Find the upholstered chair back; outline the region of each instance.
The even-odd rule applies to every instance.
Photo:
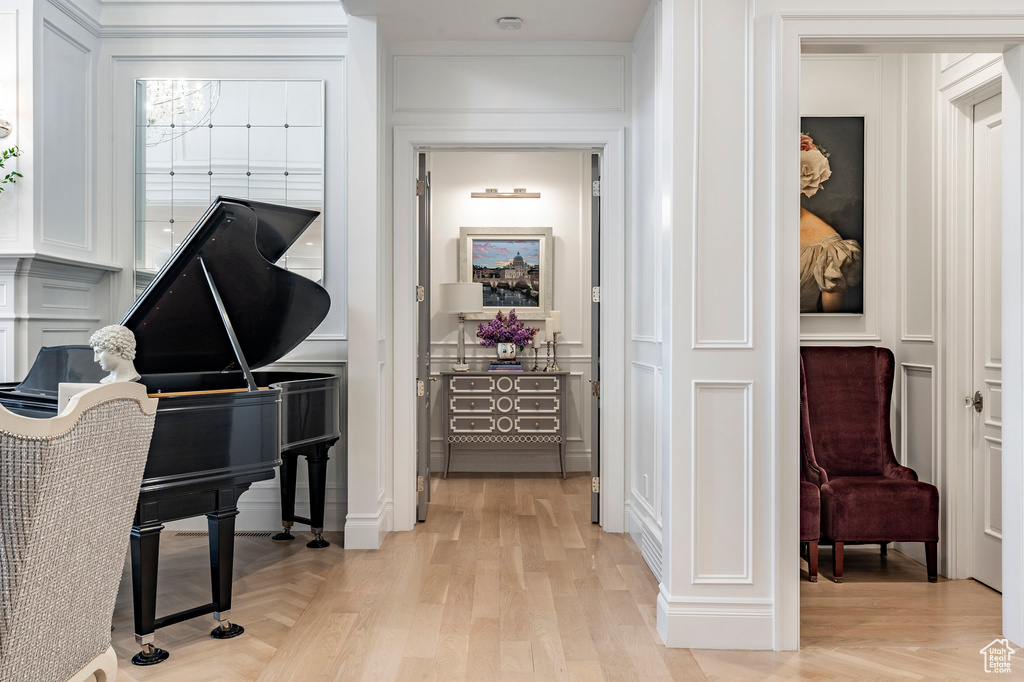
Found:
[[[110,646],[110,623],[153,429],[157,401],[146,397],[145,387],[134,383],[107,384],[77,395],[60,415],[52,419],[32,419],[15,415],[0,407],[0,679],[23,682],[66,680]]]
[[[894,373],[894,356],[888,349],[872,347],[801,347],[805,397],[805,439],[810,437],[812,460],[827,473],[829,479],[844,476],[882,476],[887,465],[896,462],[892,450],[890,412]]]

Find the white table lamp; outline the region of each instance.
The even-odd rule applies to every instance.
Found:
[[[458,347],[458,358],[452,369],[460,372],[469,371],[465,359],[464,327],[466,313],[483,312],[483,295],[481,283],[471,283],[461,282],[457,283],[440,283],[439,298],[439,308],[440,312],[459,315]]]

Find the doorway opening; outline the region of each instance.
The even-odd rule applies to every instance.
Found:
[[[813,240],[805,239],[805,220],[801,219],[801,346],[881,346],[893,352],[891,428],[895,459],[938,490],[938,584],[928,584],[926,542],[847,544],[839,554],[822,542],[813,558],[806,548],[801,567],[801,645],[841,646],[856,632],[859,644],[874,645],[980,647],[1003,633],[1000,587],[1002,498],[1000,493],[1002,436],[1001,267],[1001,56],[996,54],[869,52],[816,46],[801,56],[800,129],[816,141],[805,146],[822,149],[832,175],[821,182],[823,196],[835,185],[833,196],[816,204],[802,198],[802,214],[811,209],[843,239],[853,242],[854,262],[836,263],[842,281],[832,290],[852,300],[851,308],[830,314],[820,301],[815,309],[803,305],[805,253]],[[817,585],[809,580],[815,563],[821,577]],[[925,608],[941,593],[943,608]],[[821,506],[837,504],[822,494]],[[845,176],[857,176],[852,188]]]
[[[423,301],[418,308],[417,367],[424,394],[417,404],[417,519],[425,521],[430,493],[430,471],[454,475],[551,471],[587,477],[599,475],[599,340],[598,301],[593,294],[600,277],[600,154],[587,150],[444,149],[418,152],[419,279]],[[496,354],[495,338],[477,336],[478,325],[494,329],[499,312],[506,326],[523,329],[501,357]],[[593,522],[599,521],[599,487],[592,490]]]
[[[597,152],[601,160],[600,235],[603,244],[625,244],[624,197],[625,188],[624,131],[620,129],[570,129],[476,131],[445,128],[405,128],[395,127],[395,186],[412,188],[416,185],[419,154],[459,153],[470,154],[494,153],[512,158],[521,154],[575,153],[580,162],[580,178],[591,172],[582,162]],[[624,370],[622,334],[613,321],[622,318],[624,303],[624,249],[617,248],[600,252],[600,275],[610,291],[601,297],[601,418],[599,422],[600,485],[600,519],[603,530],[622,533],[625,526]],[[417,211],[416,196],[395,191],[394,288],[394,328],[417,329],[418,302],[397,292],[414,291],[418,285]],[[416,522],[417,452],[412,430],[394,430],[394,530],[411,530]],[[417,345],[414,334],[395,336],[394,423],[416,424],[417,411],[424,411],[427,402],[407,387],[416,385]],[[469,194],[493,188],[505,192],[524,187],[530,195],[535,193],[527,173],[522,184],[509,177],[510,187],[493,187],[485,172],[464,188],[461,203],[476,201],[498,206],[537,201],[533,198],[472,198]],[[557,358],[574,356],[584,344],[583,310],[570,311],[563,305],[562,331]],[[573,358],[576,368],[565,383],[574,396],[587,396],[572,405],[583,422],[590,411],[590,371]],[[447,357],[447,370],[455,360],[457,316],[435,314],[429,325],[445,324],[449,328],[432,351]],[[572,454],[585,440],[570,433],[566,457],[567,469],[581,468],[588,460]],[[591,282],[573,281],[573,299],[591,306]],[[467,348],[475,354],[475,322],[469,319],[465,336]],[[443,256],[455,267],[458,240],[452,240]],[[592,253],[576,251],[565,255],[589,266]],[[535,454],[558,471],[557,458],[545,452]],[[582,203],[592,184],[587,180],[581,191],[577,191],[576,202]],[[438,180],[431,174],[432,203],[437,204]],[[535,419],[537,431],[546,431],[551,423]],[[434,440],[434,463],[436,467],[442,444]],[[444,273],[449,283],[457,281],[457,270]],[[462,228],[475,225],[445,225],[460,234]],[[439,385],[426,377],[423,390]],[[552,236],[552,251],[557,254],[560,244]],[[458,458],[453,456],[452,471],[459,470]],[[541,349],[540,363],[546,363],[546,349]],[[440,219],[433,214],[433,226],[436,230]],[[571,265],[576,268],[577,276],[587,268]],[[434,285],[442,283],[434,273]],[[574,340],[566,332],[578,334]],[[462,465],[473,463],[463,458]]]

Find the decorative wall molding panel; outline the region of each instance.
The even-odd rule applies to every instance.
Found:
[[[752,128],[753,66],[751,62],[752,10],[750,3],[697,0],[697,144],[696,203],[692,253],[693,283],[693,348],[752,348],[753,302],[753,241],[750,186],[752,182],[751,143]],[[723,79],[718,75],[722,72],[742,75],[742,79]],[[722,187],[733,187],[730,198],[724,199],[719,192]]]
[[[42,54],[40,80],[42,87],[41,107],[35,113],[45,134],[37,138],[36,151],[41,178],[36,187],[41,197],[41,215],[37,222],[40,242],[55,251],[86,257],[93,249],[92,204],[94,174],[92,170],[93,150],[92,120],[94,83],[93,53],[89,48],[50,22],[44,20],[42,26]]]
[[[599,56],[565,55],[535,56],[516,55],[496,56],[398,56],[394,57],[394,112],[500,112],[504,113],[575,112],[621,112],[625,110],[625,59],[619,55]]]
[[[694,462],[691,494],[692,584],[753,584],[753,382],[749,381],[693,381],[692,448]]]

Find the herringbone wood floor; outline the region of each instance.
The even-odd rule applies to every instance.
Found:
[[[429,520],[410,532],[389,535],[380,551],[341,551],[335,535],[329,549],[307,550],[304,537],[285,545],[262,538],[236,538],[233,620],[247,628],[243,636],[222,642],[208,637],[213,618],[201,618],[159,630],[156,643],[172,652],[169,661],[150,668],[135,668],[129,570],[124,574],[115,612],[113,642],[120,661],[119,681],[292,680],[571,680],[940,679],[985,678],[978,650],[999,634],[999,595],[972,581],[925,582],[923,567],[893,551],[883,560],[875,548],[848,548],[844,585],[829,583],[831,565],[825,548],[821,555],[822,582],[802,585],[802,651],[758,652],[665,649],[655,629],[657,583],[629,536],[606,534],[589,522],[589,476],[536,475],[458,476],[435,482]],[[206,539],[166,535],[162,546],[158,614],[209,602]]]

